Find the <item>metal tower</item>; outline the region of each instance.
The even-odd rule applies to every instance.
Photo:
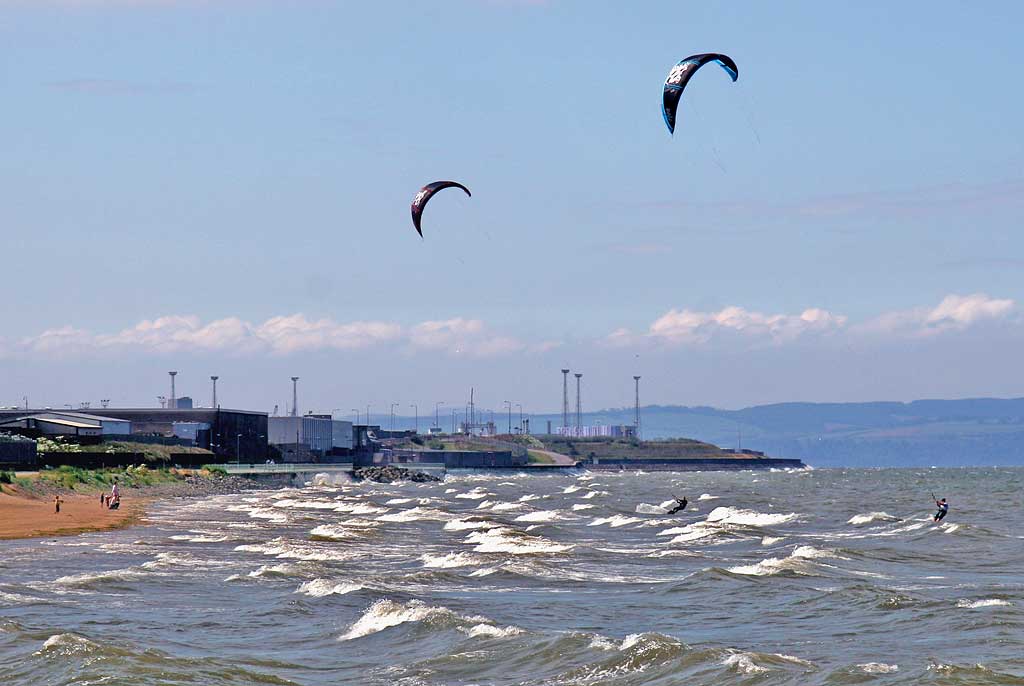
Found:
[[[640,423],[639,400],[639,382],[642,376],[636,375],[633,378],[635,382],[635,406],[634,429],[635,434],[638,439],[640,438]]]
[[[217,396],[217,381],[219,377],[215,375],[211,375],[210,378],[212,382],[212,403],[211,407],[214,409],[218,409]]]
[[[171,389],[170,396],[168,402],[168,409],[176,409],[177,407],[176,395],[175,386],[175,378],[178,372],[176,371],[171,371],[167,373],[169,373],[171,380]]]
[[[581,397],[581,379],[583,375],[582,373],[575,373],[576,383],[576,436],[580,437],[582,433],[582,420]]]
[[[297,416],[297,382],[300,377],[294,376],[291,379],[293,383],[293,394],[292,417]]]
[[[570,369],[562,369],[561,371],[563,375],[563,399],[562,426],[566,429],[568,429],[569,400],[568,391],[568,382],[567,380]]]

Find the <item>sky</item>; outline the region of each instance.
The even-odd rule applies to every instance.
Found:
[[[762,403],[1024,395],[1018,361],[1023,340],[1024,95],[1012,75],[1024,59],[1024,4],[940,2],[630,3],[594,0],[449,0],[443,3],[222,0],[0,0],[0,82],[5,102],[0,114],[0,258],[7,297],[0,298],[0,405],[59,406],[108,399],[117,406],[154,406],[169,390],[167,370],[178,370],[178,393],[210,404],[209,375],[218,374],[220,405],[265,410],[290,404],[292,376],[300,376],[300,410],[335,411],[463,405],[473,386],[480,406],[500,408],[507,399],[538,413],[560,409],[562,366],[583,373],[584,409],[631,405],[634,373],[642,375],[642,403],[739,407]],[[724,52],[740,66],[736,84],[713,64],[698,72],[685,91],[674,137],[661,121],[661,85],[675,61],[699,52]],[[444,190],[427,207],[422,240],[412,228],[408,203],[422,185],[441,178],[462,181],[474,194]]]

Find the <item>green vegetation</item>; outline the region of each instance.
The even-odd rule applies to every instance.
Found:
[[[146,461],[171,461],[171,454],[186,454],[213,455],[209,450],[188,446],[155,444],[129,441],[113,441],[90,445],[80,445],[59,438],[55,440],[42,437],[37,440],[37,451],[42,458],[49,453],[74,453],[97,454],[141,454]]]
[[[130,467],[123,469],[106,469],[90,470],[67,466],[62,466],[54,469],[44,469],[39,472],[39,481],[70,490],[102,490],[111,485],[115,479],[126,488],[144,486],[179,481],[185,477],[174,470],[162,469],[150,469],[146,466]]]
[[[202,469],[212,474],[225,477],[228,476],[228,472],[224,467],[220,465],[211,464],[203,465]]]
[[[554,464],[554,460],[550,455],[540,452],[532,450],[528,450],[528,460],[530,464]]]
[[[0,484],[9,484],[13,483],[14,479],[14,475],[12,472],[4,471],[0,471]]]

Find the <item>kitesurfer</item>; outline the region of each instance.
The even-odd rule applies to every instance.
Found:
[[[681,499],[675,498],[678,504],[668,511],[668,514],[675,514],[686,509],[688,502],[685,496]]]
[[[936,505],[938,508],[938,510],[934,516],[933,521],[938,522],[942,520],[947,515],[949,508],[946,498],[941,499],[936,501]]]

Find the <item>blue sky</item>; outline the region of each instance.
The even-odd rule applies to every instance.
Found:
[[[0,303],[0,404],[26,396],[51,405],[109,397],[119,404],[153,404],[170,368],[177,368],[185,391],[206,398],[208,374],[221,374],[223,403],[262,408],[286,401],[291,374],[302,375],[305,408],[462,401],[472,383],[494,407],[508,397],[539,411],[558,409],[562,365],[585,372],[587,403],[594,407],[628,404],[631,373],[644,373],[649,402],[737,406],[783,400],[851,400],[1022,394],[1013,373],[1021,340],[1024,184],[1024,99],[1012,76],[1024,57],[1019,35],[1024,6],[989,2],[983,12],[965,3],[719,3],[474,0],[413,3],[91,0],[0,0],[0,84],[5,94],[0,214],[7,296]],[[660,85],[675,60],[705,50],[729,53],[741,68],[735,85],[718,68],[703,69],[689,84],[674,138],[660,115]],[[453,190],[436,197],[424,216],[424,241],[412,229],[407,205],[421,184],[447,177],[470,186],[472,200]]]

